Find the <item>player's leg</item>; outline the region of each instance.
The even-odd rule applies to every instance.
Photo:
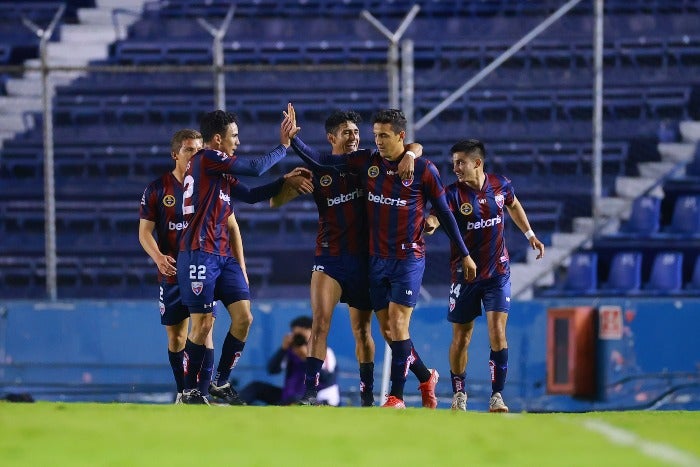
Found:
[[[374,406],[373,386],[374,380],[374,368],[375,346],[371,331],[371,322],[372,310],[363,310],[353,307],[349,307],[349,313],[352,330],[355,341],[355,351],[359,366],[360,378],[360,394],[362,406]]]
[[[466,410],[467,397],[466,388],[466,370],[468,359],[468,349],[473,333],[475,319],[481,315],[481,286],[461,280],[450,285],[449,305],[447,317],[448,322],[452,323],[453,333],[449,351],[449,358],[453,395],[452,410]]]
[[[466,370],[468,359],[468,348],[473,334],[474,324],[474,320],[465,324],[457,323],[453,323],[453,331],[452,338],[449,349],[449,360],[453,393],[453,397],[452,410],[457,410],[466,411],[467,398],[465,384],[466,374]]]
[[[178,266],[177,273],[180,295],[183,305],[187,306],[190,314],[191,327],[185,347],[185,388],[183,394],[183,403],[205,404],[208,400],[197,390],[197,380],[202,367],[206,351],[206,339],[212,328],[213,324],[214,289],[216,280],[220,271],[216,256],[196,250],[179,253],[177,262]]]
[[[491,279],[484,293],[484,308],[487,310],[486,314],[490,345],[491,349],[489,362],[492,384],[492,392],[489,407],[490,412],[508,412],[508,408],[503,401],[502,394],[505,384],[508,365],[508,346],[506,336],[506,328],[510,303],[510,277],[506,275]]]
[[[306,360],[305,379],[305,393],[299,403],[303,405],[310,405],[315,404],[318,388],[319,375],[326,356],[328,335],[333,312],[336,305],[339,301],[343,291],[337,280],[319,269],[312,271],[310,293],[312,312],[312,327],[309,345],[309,355]]]
[[[233,257],[220,257],[221,265],[221,273],[218,279],[215,290],[215,296],[220,299],[225,306],[231,319],[230,326],[222,345],[220,357],[215,374],[210,385],[209,391],[211,395],[230,405],[245,405],[234,389],[232,389],[229,380],[230,374],[242,355],[253,319],[250,304],[250,294],[247,282],[238,262]]]
[[[392,352],[391,375],[390,377],[391,385],[389,396],[384,405],[385,407],[406,408],[403,401],[406,378],[409,369],[412,343],[410,339],[409,326],[413,307],[393,302],[390,302],[387,312],[392,341],[390,345]]]
[[[198,379],[198,389],[204,396],[208,395],[209,387],[213,376],[215,352],[214,353],[213,333],[214,325],[216,321],[216,308],[212,315],[214,322],[205,342],[205,353],[203,362]]]
[[[159,289],[159,306],[161,318],[161,324],[165,326],[168,344],[168,357],[175,381],[177,390],[176,403],[181,402],[182,395],[185,385],[184,361],[185,351],[189,322],[189,311],[182,303],[180,297],[179,288],[177,284],[171,284],[165,280],[161,282]]]
[[[244,402],[249,405],[259,401],[263,402],[268,405],[280,405],[282,396],[282,388],[278,387],[266,382],[258,381],[253,381],[244,387],[239,393],[239,395]]]

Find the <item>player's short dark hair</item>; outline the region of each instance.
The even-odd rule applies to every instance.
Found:
[[[210,142],[216,134],[223,135],[226,133],[228,125],[232,123],[239,124],[235,114],[221,110],[217,110],[204,114],[200,119],[200,130],[204,142]]]
[[[295,318],[290,322],[290,328],[299,327],[306,329],[311,329],[312,327],[312,318],[309,316],[299,316]]]
[[[399,133],[406,130],[407,120],[403,112],[397,109],[385,109],[377,112],[372,116],[372,124],[378,123],[385,124],[391,124],[393,131],[398,134]]]
[[[453,145],[450,150],[450,154],[453,154],[457,152],[462,152],[469,155],[473,154],[478,156],[485,161],[486,156],[486,152],[484,144],[480,140],[474,139],[468,139],[457,142]]]
[[[182,129],[175,132],[171,140],[171,152],[178,153],[180,150],[184,141],[188,139],[202,139],[202,136],[199,131],[193,129],[185,128],[187,129]]]
[[[336,110],[331,113],[328,117],[325,122],[325,129],[327,134],[335,134],[340,126],[341,125],[349,121],[358,126],[361,122],[361,116],[357,112],[349,110],[349,111]]]

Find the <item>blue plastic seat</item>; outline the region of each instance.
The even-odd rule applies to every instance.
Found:
[[[700,196],[695,195],[679,196],[675,202],[671,224],[669,227],[668,232],[672,234],[690,237],[700,236]]]
[[[651,271],[650,279],[644,288],[646,292],[658,294],[667,294],[680,292],[682,288],[682,274],[683,254],[679,252],[673,252],[667,251],[665,252],[659,252],[654,259]]]
[[[641,274],[642,252],[619,252],[613,258],[610,267],[607,282],[602,286],[602,290],[609,295],[628,295],[639,291],[641,287]]]
[[[660,224],[661,201],[659,198],[648,196],[641,196],[634,200],[630,216],[628,220],[622,227],[620,233],[630,235],[649,236],[658,232]]]
[[[563,288],[566,292],[585,293],[590,293],[595,292],[598,286],[597,273],[598,256],[596,252],[577,252],[572,255]]]

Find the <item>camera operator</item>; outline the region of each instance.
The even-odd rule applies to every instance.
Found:
[[[239,392],[240,397],[249,405],[259,401],[269,405],[288,405],[296,403],[303,396],[305,389],[304,379],[305,373],[305,362],[308,355],[308,342],[311,334],[312,318],[308,316],[299,316],[290,322],[290,332],[284,336],[280,347],[268,362],[267,369],[269,374],[278,374],[285,368],[284,386],[280,388],[267,382],[257,381],[251,382]],[[339,402],[339,389],[336,383],[336,360],[333,351],[329,347],[320,375],[318,399],[319,404],[338,406]]]

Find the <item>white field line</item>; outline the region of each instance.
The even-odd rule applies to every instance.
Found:
[[[603,435],[612,443],[631,447],[650,457],[655,458],[669,464],[684,466],[700,466],[700,459],[688,452],[681,450],[669,445],[643,439],[633,433],[598,420],[587,420],[582,424],[585,428]]]

